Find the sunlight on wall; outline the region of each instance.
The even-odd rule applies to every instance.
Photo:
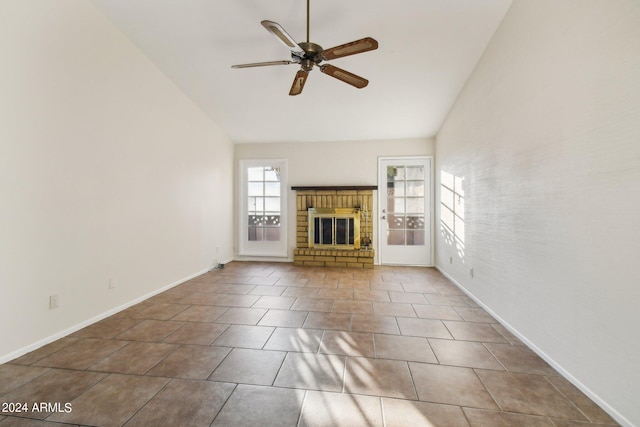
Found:
[[[445,242],[448,246],[456,252],[458,257],[464,264],[465,258],[465,233],[464,210],[464,177],[459,177],[441,170],[441,183],[440,194],[441,204],[440,208],[441,228],[441,232]]]

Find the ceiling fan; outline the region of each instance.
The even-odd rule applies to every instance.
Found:
[[[368,37],[324,50],[320,45],[309,41],[309,0],[307,0],[307,25],[306,29],[307,41],[298,43],[276,22],[264,20],[261,23],[267,30],[278,38],[291,52],[291,60],[274,61],[233,65],[232,68],[245,68],[278,65],[300,64],[301,68],[297,73],[289,93],[290,96],[298,95],[302,92],[309,73],[314,66],[318,66],[321,72],[360,89],[368,85],[368,80],[335,66],[322,63],[326,61],[378,49],[378,42],[372,38]]]

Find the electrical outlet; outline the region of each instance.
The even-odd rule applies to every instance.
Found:
[[[59,299],[58,295],[52,295],[50,296],[49,307],[51,309],[57,309],[59,306]]]
[[[472,268],[470,268],[469,273],[470,273],[470,277],[473,278],[474,276],[474,269]]]
[[[115,281],[114,279],[110,277],[109,279],[108,288],[111,289],[115,289],[116,287]]]
[[[450,263],[451,265],[453,262],[453,258],[451,255],[449,259]]]

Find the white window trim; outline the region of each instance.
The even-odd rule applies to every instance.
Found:
[[[240,185],[239,212],[239,230],[238,255],[243,256],[274,257],[288,257],[287,223],[288,167],[288,163],[286,159],[241,159],[239,162],[239,181]],[[281,204],[280,209],[280,241],[275,242],[265,241],[261,241],[257,242],[248,240],[248,229],[247,225],[248,209],[248,201],[247,184],[248,178],[247,171],[249,167],[258,167],[261,166],[280,166],[280,200]]]

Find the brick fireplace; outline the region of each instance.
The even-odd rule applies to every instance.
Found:
[[[291,187],[296,193],[297,224],[296,228],[297,246],[293,254],[294,264],[302,266],[333,267],[373,268],[374,253],[373,246],[373,228],[371,212],[373,204],[373,192],[378,186],[345,186],[317,187]]]

